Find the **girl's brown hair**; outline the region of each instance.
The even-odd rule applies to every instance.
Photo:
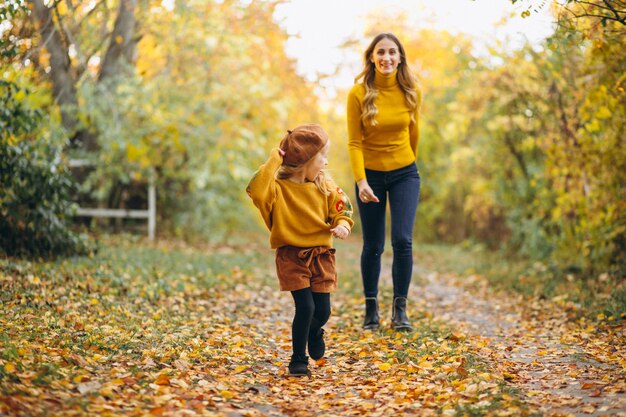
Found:
[[[326,196],[330,195],[332,190],[328,183],[331,179],[330,175],[322,169],[314,180],[314,183],[317,187],[320,192]],[[308,162],[303,164],[295,166],[291,165],[281,165],[276,174],[277,179],[288,179],[305,168],[305,167]]]
[[[397,71],[397,81],[404,94],[405,102],[411,111],[411,119],[414,123],[414,111],[418,109],[421,103],[421,93],[417,79],[410,69],[406,58],[406,54],[403,46],[397,37],[391,33],[384,32],[377,35],[372,41],[365,51],[364,56],[364,67],[361,73],[354,80],[357,84],[361,78],[365,89],[364,103],[364,110],[361,116],[361,120],[364,125],[377,126],[376,116],[378,111],[374,101],[379,93],[374,84],[376,68],[373,62],[371,62],[371,57],[375,47],[382,39],[389,39],[397,45],[400,53],[400,61]]]

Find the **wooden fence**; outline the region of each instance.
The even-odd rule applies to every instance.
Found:
[[[87,217],[114,218],[124,218],[147,219],[148,223],[148,236],[150,240],[154,240],[156,228],[156,192],[154,175],[151,175],[148,186],[148,206],[147,210],[112,209],[106,208],[91,208],[79,207],[76,212],[76,216]],[[79,168],[93,165],[90,161],[71,159],[69,163],[70,168]]]

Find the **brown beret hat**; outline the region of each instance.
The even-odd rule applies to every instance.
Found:
[[[325,146],[329,139],[327,134],[319,124],[305,124],[299,126],[292,130],[288,130],[286,135],[281,141],[279,146],[285,153],[283,157],[283,162],[285,165],[298,166],[306,163],[312,158]]]

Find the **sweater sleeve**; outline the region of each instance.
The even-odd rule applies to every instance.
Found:
[[[411,121],[409,127],[409,136],[411,147],[417,161],[419,139],[420,139],[419,119],[419,115],[421,104],[422,99],[420,90],[417,90],[418,97],[418,101],[413,117],[414,120]]]
[[[329,197],[330,201],[329,220],[330,220],[331,228],[333,228],[340,224],[351,230],[354,223],[352,218],[353,210],[350,200],[340,187],[333,183],[332,186],[332,192]]]
[[[276,198],[276,187],[275,174],[282,163],[282,158],[277,147],[271,151],[269,159],[255,172],[246,189],[246,191],[252,199],[254,204],[260,211],[266,226],[271,230],[272,224],[272,220],[271,216]]]
[[[356,84],[348,94],[347,105],[347,120],[348,142],[348,148],[351,165],[355,181],[365,178],[364,157],[362,147],[363,138],[361,117],[362,111],[362,104],[359,100],[356,93],[361,86]]]

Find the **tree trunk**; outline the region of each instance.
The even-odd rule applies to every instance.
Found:
[[[73,138],[71,144],[92,151],[97,149],[97,135],[86,129],[78,131],[78,120],[76,116],[77,105],[76,80],[71,64],[68,52],[69,45],[64,42],[52,16],[52,8],[45,5],[43,0],[29,0],[33,7],[33,14],[38,24],[43,45],[47,49],[50,55],[50,74],[55,98],[61,110],[63,125]],[[105,80],[120,72],[123,57],[129,64],[135,60],[137,39],[135,35],[135,28],[136,22],[135,11],[137,4],[137,0],[121,0],[114,27],[97,81]]]
[[[137,40],[135,37],[135,28],[136,22],[135,11],[137,4],[137,0],[121,0],[118,13],[109,45],[99,75],[99,81],[109,78],[119,73],[121,69],[122,57],[129,63],[134,62],[135,58]]]
[[[71,66],[71,62],[68,53],[68,47],[64,43],[54,23],[51,11],[51,9],[44,5],[43,0],[32,0],[33,12],[40,31],[42,44],[46,47],[50,55],[50,75],[52,80],[53,92],[56,101],[60,107],[63,125],[72,136],[78,124],[76,116],[77,100],[75,84],[76,81],[72,73]]]

